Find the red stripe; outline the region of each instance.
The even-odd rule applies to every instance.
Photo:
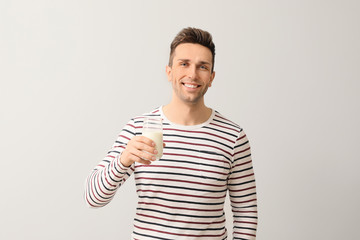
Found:
[[[184,132],[194,133],[205,134],[217,137],[223,139],[232,143],[236,143],[235,142],[231,140],[221,136],[214,134],[205,132],[197,131],[182,130],[169,128],[165,128],[162,130],[170,130]]]
[[[245,133],[244,135],[238,138],[237,141],[241,140],[242,139],[247,136],[246,135]]]
[[[168,155],[179,156],[188,157],[201,159],[213,161],[228,163],[228,162],[224,160],[220,160],[209,158],[201,157],[192,155],[184,154],[167,153],[163,153],[163,155]]]
[[[141,119],[145,118],[145,116],[137,116],[139,117],[135,117],[134,120]]]
[[[134,224],[134,227],[144,230],[152,231],[165,234],[177,235],[178,236],[195,237],[219,237],[224,235],[225,233],[225,232],[221,234],[211,235],[198,235],[186,234],[182,234],[169,232],[157,230],[148,228],[140,227]]]
[[[258,200],[256,199],[250,199],[252,200],[242,201],[238,202],[240,201],[230,201],[233,203],[246,203]]]
[[[115,177],[120,178],[122,177],[117,175],[116,175],[114,171],[112,169],[111,171],[112,173]]]
[[[86,196],[86,200],[89,205],[93,207],[98,207],[98,206],[91,204],[88,199],[88,196]]]
[[[214,148],[224,152],[229,155],[232,156],[232,154],[226,151],[221,148],[209,145],[203,144],[199,144],[186,142],[178,141],[163,141],[166,143],[178,143],[191,145],[202,146]]]
[[[234,153],[234,155],[244,152],[251,149],[250,148],[250,147],[247,148],[241,151]]]
[[[114,149],[116,148],[120,148],[125,149],[125,146],[121,145],[119,146],[115,146]]]
[[[85,197],[86,195],[86,200],[89,205],[93,207],[97,207],[98,206],[94,205],[91,203],[90,202],[88,198],[88,194],[89,196],[90,194],[86,188],[86,193]],[[89,179],[92,179],[92,175],[94,174],[92,174],[88,177],[87,181],[89,184]],[[90,187],[92,190],[92,183],[91,182],[93,181],[90,181]]]
[[[139,202],[138,204],[152,205],[168,208],[175,209],[188,210],[193,211],[197,211],[212,212],[223,211],[223,209],[198,209],[192,208],[176,207],[161,204],[153,203]]]
[[[106,173],[106,171],[104,171],[104,173],[105,179],[108,184],[113,187],[116,187],[116,185],[112,185],[108,180],[106,176],[107,176]]]
[[[123,135],[119,135],[119,137],[122,137],[128,140],[129,140],[131,139]]]
[[[116,164],[120,169],[124,171],[128,170],[128,168],[124,169],[126,168],[121,167],[120,163],[119,162],[121,161],[116,161]],[[117,158],[117,160],[118,160],[118,159]],[[130,169],[131,169],[131,168],[130,167]]]
[[[182,169],[196,171],[205,172],[216,173],[216,174],[229,175],[226,173],[219,172],[207,170],[203,170],[192,168],[182,167],[174,166],[158,165],[136,165],[135,168],[146,167],[156,167],[171,168]]]
[[[250,159],[249,161],[235,165],[233,168],[243,165],[245,165],[252,162],[251,161]]]
[[[135,128],[135,126],[131,124],[127,124],[127,126],[129,126],[133,128]]]
[[[137,126],[130,124],[125,124],[128,126],[136,129],[137,128],[142,128],[142,126]]]
[[[105,203],[106,201],[98,199],[95,194],[92,185],[93,187],[93,180],[91,177],[91,188],[92,196],[96,198],[96,200],[100,202]]]
[[[229,180],[241,179],[242,178],[248,177],[254,175],[254,173],[252,173],[250,174],[238,177],[233,178],[229,178]]]
[[[253,187],[245,188],[246,189],[234,190],[228,190],[231,192],[239,192],[248,190],[256,188],[255,187],[254,185]]]
[[[121,148],[125,149],[125,146],[121,145],[117,146],[114,146],[113,149],[117,148]]]
[[[200,184],[201,185],[211,186],[218,187],[222,187],[226,186],[226,184],[220,185],[211,184],[199,182],[190,181],[174,179],[170,179],[154,178],[140,177],[136,177],[135,180],[145,179],[148,180],[154,180],[169,181],[182,182],[186,183],[190,183],[198,185]]]
[[[205,196],[195,195],[185,194],[177,193],[173,193],[162,191],[146,190],[144,190],[138,189],[137,192],[144,192],[159,193],[171,195],[181,196],[190,197],[204,198],[209,199],[220,199],[225,197],[227,195],[223,195],[219,197]]]
[[[113,195],[108,193],[103,192],[103,190],[101,188],[99,182],[100,184],[100,180],[99,179],[96,181],[98,185],[98,187],[100,190],[104,195],[109,195],[107,196]],[[101,177],[100,176],[100,174],[97,174],[97,178]]]
[[[170,219],[162,218],[148,215],[144,214],[136,213],[137,215],[151,218],[167,221],[174,222],[178,222],[190,224],[204,224],[206,225],[211,224],[215,224],[224,223],[225,221],[225,219],[221,220],[222,221],[208,222],[201,222],[195,221],[197,222],[186,221]]]
[[[256,237],[256,235],[247,233],[235,232],[234,233],[234,234],[238,234],[251,236]]]

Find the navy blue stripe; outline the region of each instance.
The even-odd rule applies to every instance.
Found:
[[[135,133],[129,130],[124,128],[123,131],[130,133],[131,135],[135,135]]]
[[[225,227],[217,228],[206,228],[202,229],[196,228],[190,228],[178,227],[167,225],[162,224],[158,223],[145,221],[135,218],[134,219],[134,220],[139,222],[151,225],[154,225],[169,228],[185,230],[196,231],[205,231],[203,230],[210,231],[215,231],[224,230]]]
[[[235,214],[234,213],[233,217],[238,219],[245,218],[258,219],[258,217],[254,216],[245,216],[241,215],[239,216]]]
[[[111,189],[107,188],[104,182],[103,183],[103,179],[104,178],[100,177],[101,183],[104,188],[109,191],[116,191],[116,189]],[[98,174],[102,173],[100,171],[99,170]],[[95,178],[94,181],[96,181]],[[100,196],[102,196],[101,194]]]
[[[243,156],[234,160],[235,161],[243,159],[251,156],[251,152],[250,154]]]
[[[229,186],[237,186],[246,184],[251,183],[256,181],[254,180],[250,180],[252,181],[249,181],[241,183],[231,184],[226,184]]]
[[[220,120],[218,120],[214,118],[213,120],[217,122],[219,122],[233,127],[237,129],[240,129],[240,127],[226,122],[224,122]]]
[[[237,173],[238,173],[251,170],[253,169],[252,165],[251,167],[244,169],[236,171],[233,171],[232,174]]]
[[[229,133],[230,132],[227,132],[214,128],[206,126],[202,127],[204,128],[211,129],[212,130],[223,133],[236,138],[237,136],[237,135]]]
[[[232,150],[233,148],[230,146],[221,142],[211,139],[206,138],[194,137],[187,136],[174,134],[163,134],[164,138],[165,136],[172,137],[187,138],[191,139],[202,140],[212,142],[214,142],[223,146],[227,147],[227,148]]]
[[[220,190],[208,190],[196,188],[192,188],[176,186],[163,185],[157,184],[151,184],[141,183],[137,183],[136,186],[152,186],[168,188],[172,188],[186,190],[190,190],[198,192],[198,191],[202,192],[206,192],[219,193],[226,192],[227,190],[228,189]]]
[[[245,142],[237,145],[233,148],[237,148],[240,147],[249,143],[249,141],[247,141]]]
[[[230,197],[235,198],[241,198],[250,196],[255,195],[256,195],[256,192],[252,193],[240,196],[236,196],[230,195]]]
[[[167,215],[175,216],[179,216],[195,218],[205,218],[203,219],[210,218],[220,218],[224,216],[224,212],[220,215],[209,216],[199,215],[191,215],[185,214],[173,213],[162,211],[157,210],[153,209],[141,208],[137,208],[137,210],[146,211],[155,212]]]
[[[132,232],[135,234],[141,236],[148,237],[156,239],[165,240],[172,240],[174,239],[163,238],[150,235],[145,234],[141,234],[135,231]]]

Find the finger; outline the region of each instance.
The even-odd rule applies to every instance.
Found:
[[[138,156],[140,158],[147,160],[154,161],[156,160],[156,156],[150,153],[143,151],[136,150],[136,153],[134,155]]]
[[[150,146],[154,146],[153,147],[155,146],[155,142],[149,138],[148,138],[144,136],[137,136],[136,140],[139,142],[145,143],[146,144]]]
[[[150,148],[149,152],[145,150],[139,149],[136,147],[136,143],[135,146],[128,146],[128,151],[133,155],[140,158],[153,161],[156,160],[156,157],[153,155],[157,153],[156,149],[149,147]],[[152,154],[153,151],[154,154]],[[142,144],[141,142],[140,144]]]
[[[157,154],[156,149],[155,147],[151,146],[148,145],[142,142],[136,142],[135,141],[134,146],[137,150],[144,151],[155,154]]]
[[[138,156],[133,155],[133,157],[134,161],[139,163],[148,165],[151,164],[151,161],[137,157]]]
[[[137,162],[139,163],[148,165],[151,164],[151,161],[150,161],[146,159],[144,159],[138,156],[131,154],[131,156],[128,156],[133,160],[131,161]]]

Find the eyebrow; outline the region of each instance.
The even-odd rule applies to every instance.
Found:
[[[176,61],[189,62],[190,62],[190,59],[179,59]],[[212,65],[208,62],[206,61],[200,61],[200,64]]]

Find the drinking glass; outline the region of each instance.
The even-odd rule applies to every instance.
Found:
[[[156,155],[156,159],[158,160],[162,157],[163,153],[163,129],[162,118],[158,117],[145,117],[144,120],[142,132],[142,135],[154,141],[156,149],[158,152]]]

